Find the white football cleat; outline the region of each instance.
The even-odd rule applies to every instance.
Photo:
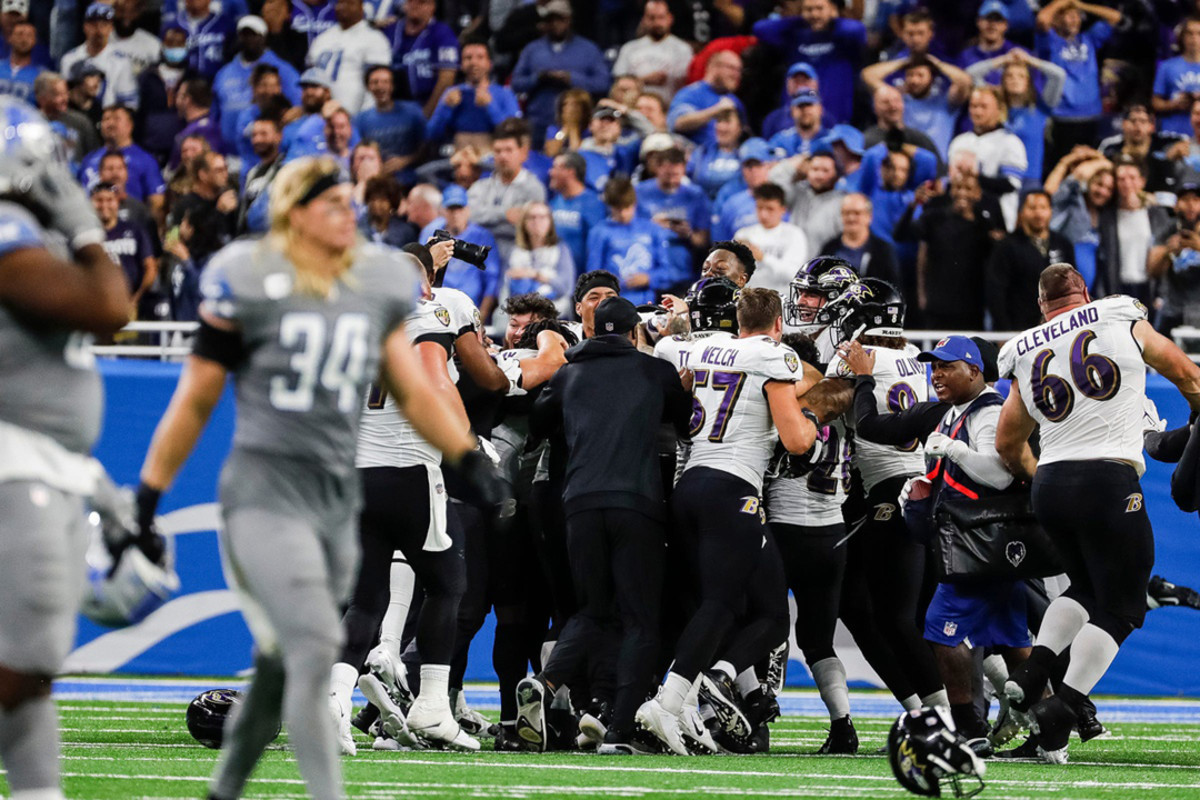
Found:
[[[413,700],[413,695],[408,685],[406,668],[402,661],[383,645],[379,645],[368,654],[365,665],[370,673],[374,675],[387,690],[397,705],[406,713]]]
[[[329,710],[334,723],[340,751],[342,755],[355,756],[357,751],[352,732],[349,716],[344,713],[336,697],[332,693],[329,697]]]
[[[684,705],[679,718],[680,733],[683,742],[690,755],[707,755],[718,754],[720,751],[701,715],[697,706]]]
[[[635,727],[662,743],[670,753],[678,755],[689,755],[688,750],[682,739],[680,719],[663,708],[657,697],[642,703],[635,716]]]
[[[440,708],[431,703],[423,703],[419,696],[414,702],[407,717],[408,730],[414,737],[447,749],[468,752],[480,751],[481,746],[479,741],[463,731],[449,710],[448,701]]]
[[[494,738],[498,732],[499,726],[492,723],[468,705],[465,698],[465,692],[460,689],[451,691],[455,698],[453,709],[454,717],[464,731],[470,735],[482,738]]]
[[[518,737],[538,752],[546,752],[548,745],[548,731],[545,715],[548,699],[552,694],[542,680],[535,676],[524,678],[518,682],[515,691],[518,710],[515,728]]]
[[[410,749],[428,749],[410,733],[403,711],[392,698],[382,682],[373,673],[367,673],[359,678],[358,686],[368,700],[380,710],[380,723],[383,733]]]

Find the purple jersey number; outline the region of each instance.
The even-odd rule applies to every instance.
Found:
[[[910,384],[900,381],[889,388],[886,399],[886,403],[888,410],[894,413],[910,408],[918,402],[917,394]],[[897,446],[898,450],[905,452],[915,451],[919,444],[919,440],[915,439],[910,442]]]
[[[1093,331],[1083,331],[1073,342],[1070,349],[1070,383],[1065,379],[1049,372],[1049,364],[1056,354],[1048,349],[1038,352],[1034,359],[1031,375],[1031,389],[1033,393],[1033,404],[1048,421],[1057,423],[1066,419],[1073,409],[1075,399],[1071,384],[1085,397],[1102,402],[1114,398],[1121,385],[1120,370],[1114,361],[1098,353],[1089,353],[1088,348],[1097,337]]]
[[[818,437],[822,442],[821,458],[813,465],[813,469],[807,477],[806,485],[810,491],[817,494],[836,495],[839,481],[845,494],[850,489],[850,475],[848,463],[851,456],[849,439],[840,443],[837,430],[831,426],[825,426],[819,432]]]
[[[714,417],[708,440],[717,443],[723,441],[729,421],[741,392],[746,377],[745,373],[703,370],[694,370],[694,389],[709,386],[711,377],[711,387],[724,393]],[[703,427],[706,417],[705,410],[698,400],[694,401],[691,429],[692,436],[697,435]]]

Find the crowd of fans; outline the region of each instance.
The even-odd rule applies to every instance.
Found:
[[[603,268],[619,276],[623,294],[639,304],[682,291],[699,276],[699,261],[711,240],[743,240],[761,264],[750,284],[783,291],[804,259],[826,252],[899,286],[909,302],[910,328],[1015,330],[1034,324],[1037,275],[1050,262],[1073,262],[1097,296],[1121,291],[1145,301],[1162,330],[1200,320],[1200,15],[1195,0],[1052,0],[968,0],[920,6],[916,0],[344,0],[161,0],[97,2],[0,1],[0,92],[27,98],[52,121],[108,232],[110,253],[123,264],[137,295],[139,319],[195,319],[200,272],[211,255],[232,238],[268,230],[267,190],[282,163],[317,152],[337,157],[353,181],[365,237],[399,247],[440,231],[492,249],[482,269],[455,259],[444,282],[467,293],[490,323],[508,296],[537,291],[568,314],[575,276]]]

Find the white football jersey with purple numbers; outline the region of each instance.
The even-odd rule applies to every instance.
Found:
[[[843,519],[841,510],[850,487],[850,465],[853,449],[845,424],[839,418],[818,430],[818,440],[822,448],[820,457],[810,473],[800,477],[771,480],[765,489],[769,522],[808,527],[821,527],[841,523]]]

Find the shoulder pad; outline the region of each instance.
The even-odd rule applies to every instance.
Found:
[[[1109,319],[1136,321],[1148,319],[1148,309],[1139,299],[1126,295],[1111,295],[1100,300],[1094,301],[1095,307]]]

